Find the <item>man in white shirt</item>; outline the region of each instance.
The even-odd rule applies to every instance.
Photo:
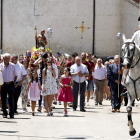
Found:
[[[95,67],[93,75],[94,79],[94,95],[95,105],[98,105],[98,102],[101,106],[102,105],[103,97],[105,82],[106,75],[107,73],[106,68],[102,63],[102,59],[98,58],[100,59],[97,59],[97,63]]]
[[[79,88],[79,83],[80,85],[80,111],[85,112],[86,110],[84,108],[85,95],[86,85],[86,78],[89,74],[88,70],[86,66],[86,65],[80,63],[80,57],[76,57],[75,60],[76,63],[75,64],[71,66],[71,74],[73,77],[73,110],[76,111],[77,107],[78,96]]]
[[[14,113],[19,113],[17,111],[17,107],[18,99],[20,95],[21,91],[21,86],[27,75],[27,73],[23,65],[17,62],[18,60],[18,56],[13,54],[11,58],[11,62],[15,64],[16,69],[17,73],[17,77],[16,84],[17,85],[15,89],[14,100]]]
[[[3,84],[3,79],[1,69],[0,72],[0,88]]]

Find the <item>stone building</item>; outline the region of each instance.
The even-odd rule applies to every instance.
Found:
[[[58,51],[62,51],[66,52],[70,54],[74,51],[80,52],[80,44],[81,42],[80,37],[81,35],[80,30],[76,30],[75,27],[80,25],[83,20],[86,26],[90,27],[90,29],[85,30],[83,37],[82,51],[93,53],[99,56],[104,57],[117,54],[119,49],[116,42],[116,36],[118,32],[125,33],[127,38],[131,38],[132,34],[139,28],[138,24],[139,11],[139,7],[138,0],[0,0],[1,8],[0,12],[1,12],[1,32],[0,36],[1,46],[4,54],[6,52],[19,54],[24,53],[28,49],[32,49],[35,45],[35,37],[34,39],[35,32],[34,27],[37,26],[38,35],[42,29],[46,30],[50,25],[53,30],[53,35],[51,39],[51,50],[55,53]]]

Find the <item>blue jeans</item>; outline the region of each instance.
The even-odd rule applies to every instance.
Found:
[[[88,81],[87,87],[87,91],[92,91],[93,85],[93,80],[88,80],[87,83]]]

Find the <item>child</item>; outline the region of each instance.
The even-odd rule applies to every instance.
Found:
[[[30,82],[29,82],[25,92],[25,98],[27,95],[28,88],[29,90],[28,98],[31,100],[31,104],[33,105],[31,105],[32,111],[32,116],[34,116],[34,112],[36,105],[36,101],[40,99],[40,96],[39,89],[42,90],[41,85],[40,87],[40,82],[38,81],[37,72],[35,71],[33,71],[31,77],[32,75],[32,78]]]
[[[61,88],[60,89],[58,97],[58,101],[64,101],[64,113],[63,111],[65,117],[66,115],[67,117],[68,112],[67,114],[67,102],[73,102],[73,98],[71,86],[73,86],[73,80],[70,73],[70,68],[66,67],[64,70],[64,75],[61,76],[60,83]]]

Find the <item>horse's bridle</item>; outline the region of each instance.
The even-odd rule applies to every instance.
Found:
[[[124,58],[122,59],[127,58],[132,62],[132,60],[135,54],[135,49],[136,47],[134,42],[125,42],[127,43],[123,43],[127,45],[126,47],[130,46],[129,45],[129,44],[133,44],[134,46],[134,48],[132,56],[127,56],[128,57],[121,56]],[[134,85],[135,95],[136,93],[136,98],[139,102],[139,100],[137,96],[136,85],[136,81],[140,79],[140,77],[139,77],[135,80],[129,76],[129,72],[128,74],[129,78],[131,79]],[[130,67],[133,68],[137,65],[140,60],[140,55],[139,58],[136,63],[132,66]],[[128,52],[128,55],[130,54],[129,50]]]
[[[134,42],[125,42],[127,43],[123,43],[127,45],[126,47],[130,46],[129,45],[129,44],[133,44],[134,46],[134,48],[132,56],[126,56],[128,57],[122,56],[124,58],[122,59],[127,58],[132,62],[132,60],[135,54],[135,49],[136,47]],[[139,58],[136,63],[132,66],[130,67],[133,68],[137,65],[140,60],[140,55]],[[130,54],[129,50],[128,53],[129,54]]]

